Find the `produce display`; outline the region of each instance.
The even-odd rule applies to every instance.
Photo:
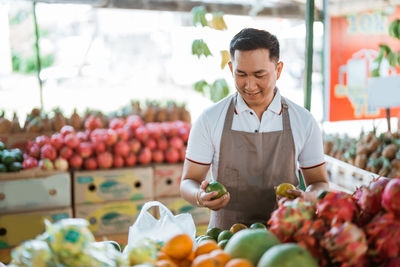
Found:
[[[111,119],[117,117],[126,118],[130,115],[138,115],[145,122],[163,122],[180,120],[184,122],[190,123],[190,114],[187,110],[184,104],[179,105],[173,101],[169,101],[163,104],[155,101],[147,101],[145,106],[141,107],[140,101],[131,101],[130,105],[124,107],[117,111],[106,114],[97,110],[86,110],[85,115],[79,115],[76,108],[68,118],[60,108],[55,108],[50,112],[46,113],[35,107],[28,115],[22,127],[20,122],[16,113],[14,112],[12,120],[6,119],[4,110],[0,114],[0,134],[31,133],[38,133],[59,132],[63,126],[70,125],[76,130],[81,130],[85,129],[84,125],[89,117],[93,117],[97,118],[102,127],[107,127]]]
[[[325,154],[346,162],[360,168],[377,174],[381,176],[392,178],[400,177],[400,132],[390,133],[389,132],[378,135],[373,131],[366,134],[365,133],[361,133],[360,137],[356,139],[345,136],[342,138],[333,135],[325,136],[324,147]]]
[[[53,170],[84,169],[88,170],[117,168],[139,164],[145,165],[152,162],[159,163],[163,162],[176,163],[184,160],[186,152],[186,145],[190,130],[190,124],[181,121],[165,122],[160,123],[156,122],[146,123],[137,115],[131,115],[126,118],[114,118],[109,121],[109,128],[102,128],[103,124],[97,117],[89,116],[84,123],[85,131],[76,131],[71,125],[64,125],[59,132],[48,137],[44,135],[38,136],[35,140],[28,142],[23,163],[26,169],[38,166],[44,170]]]
[[[400,222],[399,218],[400,212],[400,178],[392,179],[380,178],[360,188],[352,195],[342,192],[325,192],[319,196],[320,200],[314,205],[300,199],[280,201],[278,209],[273,212],[269,222],[269,230],[277,236],[281,242],[296,242],[311,253],[318,261],[321,266],[398,266],[400,251]]]
[[[23,169],[23,167],[22,163],[23,159],[22,152],[18,149],[13,149],[7,150],[2,142],[0,140],[0,173],[5,172],[15,172]]]

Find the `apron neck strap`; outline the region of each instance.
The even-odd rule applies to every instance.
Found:
[[[286,102],[284,97],[281,96],[282,115],[282,120],[283,128],[284,132],[286,130],[291,130],[290,121],[289,117],[288,106]]]

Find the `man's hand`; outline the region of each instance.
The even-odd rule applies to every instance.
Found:
[[[317,195],[318,195],[316,191],[305,192],[301,190],[297,189],[295,190],[289,189],[288,188],[287,193],[295,198],[299,197],[304,199],[306,201],[316,202],[317,200]]]
[[[200,190],[198,194],[198,199],[201,205],[210,209],[216,211],[226,206],[230,200],[230,197],[229,192],[217,199],[213,200],[211,199],[214,197],[219,193],[217,192],[212,192],[208,193],[206,192],[206,188],[209,183],[208,180],[204,180],[201,184],[200,186]]]

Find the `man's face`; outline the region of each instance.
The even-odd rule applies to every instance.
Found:
[[[235,50],[234,59],[229,64],[229,66],[234,78],[236,88],[250,108],[263,107],[270,104],[273,98],[276,82],[280,75],[283,66],[282,62],[271,61],[269,57],[269,50],[265,49],[255,49],[257,50],[243,51]]]

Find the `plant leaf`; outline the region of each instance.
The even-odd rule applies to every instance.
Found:
[[[226,50],[220,51],[221,53],[221,69],[224,69],[227,64],[230,60],[230,55],[228,51]]]
[[[225,79],[219,79],[215,81],[214,82],[210,89],[210,97],[213,102],[217,102],[225,97],[229,94],[229,87]]]
[[[193,16],[193,25],[196,26],[197,24],[201,24],[204,27],[208,25],[208,23],[205,17],[205,16],[207,12],[206,8],[203,6],[195,6],[197,7],[193,7],[193,10],[192,8],[191,12]]]
[[[208,25],[212,28],[216,29],[217,30],[223,30],[227,29],[227,26],[224,20],[223,15],[224,15],[223,12],[216,12],[211,15],[213,15],[212,19],[209,23]]]
[[[205,92],[205,88],[210,86],[208,84],[205,80],[201,80],[199,81],[198,81],[194,84],[193,85],[194,90],[203,94],[204,96]]]

